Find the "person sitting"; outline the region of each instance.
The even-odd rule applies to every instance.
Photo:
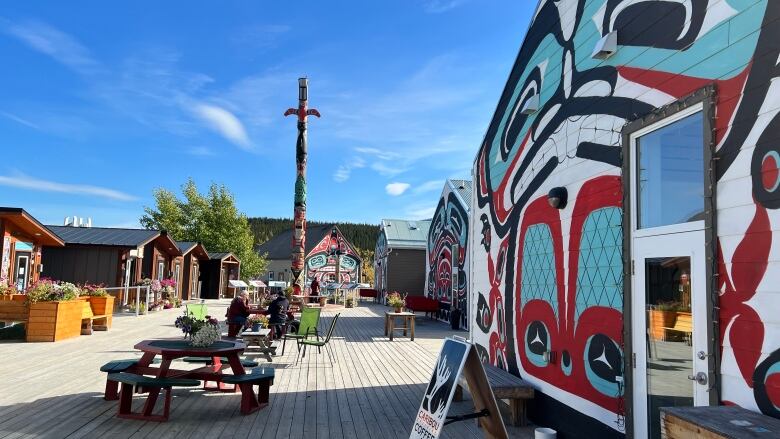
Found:
[[[269,326],[273,329],[274,334],[274,338],[279,339],[283,335],[283,331],[288,319],[288,314],[289,302],[284,293],[279,292],[276,298],[269,304],[268,309]]]
[[[232,300],[226,314],[228,326],[228,337],[236,337],[241,330],[246,324],[250,311],[248,296],[247,292],[242,290],[239,295]]]

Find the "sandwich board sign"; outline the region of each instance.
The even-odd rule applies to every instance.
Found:
[[[447,415],[456,389],[462,374],[467,383],[477,413],[459,417],[449,417],[450,421],[478,418],[487,438],[507,439],[507,434],[495,398],[487,380],[484,369],[477,353],[471,343],[459,337],[447,337],[445,341],[436,363],[431,379],[427,387],[411,431],[410,439],[434,439],[439,437],[448,420]]]

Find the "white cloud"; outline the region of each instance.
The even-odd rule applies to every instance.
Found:
[[[38,179],[22,174],[17,174],[10,176],[0,176],[0,185],[45,192],[56,192],[77,195],[91,195],[121,201],[132,201],[138,198],[126,193],[115,190],[97,186],[74,184],[62,183]]]
[[[457,7],[467,2],[467,0],[427,0],[425,3],[425,11],[429,13],[442,13]]]
[[[89,51],[73,37],[44,23],[36,21],[26,21],[26,22],[11,24],[5,27],[5,31],[26,44],[33,49],[47,55],[61,63],[78,72],[84,74],[94,73],[101,69],[100,63],[93,59]]]
[[[382,160],[391,160],[399,158],[399,155],[396,153],[391,151],[381,150],[377,148],[362,147],[358,147],[353,149],[359,153],[370,155]]]
[[[388,194],[392,196],[399,196],[403,194],[410,186],[408,183],[394,182],[386,185],[385,189]]]
[[[9,119],[13,121],[26,126],[40,131],[40,127],[36,124],[25,119],[10,113],[4,112],[0,112],[0,114]]]
[[[434,191],[442,191],[445,181],[443,180],[433,180],[424,183],[415,187],[413,191],[415,194],[419,194]]]
[[[399,166],[395,164],[389,164],[379,161],[381,162],[375,162],[371,164],[371,169],[375,170],[381,175],[389,177],[393,177],[406,171],[408,168],[403,166]]]
[[[364,168],[366,164],[362,158],[358,157],[354,157],[351,162],[340,165],[334,173],[333,177],[334,181],[341,183],[346,181],[350,178],[352,170],[355,169]]]
[[[230,112],[218,106],[207,104],[198,104],[193,110],[197,116],[207,123],[209,127],[220,134],[227,139],[240,147],[248,150],[252,150],[252,145],[247,135],[245,128],[239,119]]]

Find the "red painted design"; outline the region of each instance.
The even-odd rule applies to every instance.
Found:
[[[746,83],[752,67],[752,62],[739,74],[729,79],[723,80],[716,80],[682,75],[659,71],[655,71],[623,66],[618,68],[619,74],[627,80],[668,94],[678,99],[684,97],[709,84],[715,84],[717,88],[717,116],[715,124],[716,134],[716,143],[720,143],[728,131],[732,118],[740,103],[741,95]]]
[[[762,184],[767,191],[773,191],[777,184],[780,173],[778,169],[778,164],[775,156],[769,154],[765,156],[761,166],[762,177]]]
[[[754,217],[735,251],[731,261],[731,271],[727,270],[719,243],[719,288],[721,292],[720,305],[720,338],[723,343],[727,334],[733,346],[735,340],[740,347],[733,350],[738,367],[747,385],[753,388],[753,380],[752,376],[761,355],[761,350],[764,338],[764,325],[755,310],[747,302],[754,296],[767,268],[772,239],[769,219],[766,209],[756,204]]]
[[[517,254],[522,255],[525,235],[530,226],[543,223],[548,226],[552,235],[555,263],[558,309],[554,311],[549,302],[540,299],[530,300],[523,307],[520,286],[522,282],[522,257],[516,259],[515,301],[515,335],[518,346],[518,354],[525,372],[610,410],[616,410],[616,398],[604,395],[592,387],[588,380],[582,359],[586,358],[585,346],[589,338],[598,333],[603,334],[622,346],[622,313],[611,307],[593,306],[583,311],[575,322],[575,314],[580,240],[584,222],[592,211],[607,207],[621,207],[622,187],[620,176],[602,176],[586,182],[577,195],[573,213],[568,246],[568,273],[564,268],[563,232],[558,210],[550,207],[546,197],[541,197],[532,202],[524,213],[520,233],[517,238]],[[571,372],[568,377],[557,363],[540,367],[531,362],[522,348],[527,328],[534,321],[543,321],[549,332],[551,350],[560,353],[567,350],[573,360]],[[569,284],[567,289],[564,280]]]

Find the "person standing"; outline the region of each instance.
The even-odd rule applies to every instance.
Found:
[[[312,282],[310,287],[311,289],[311,296],[319,296],[319,283],[316,277],[312,280]],[[310,299],[310,303],[316,303],[319,299],[315,297],[315,298]]]

